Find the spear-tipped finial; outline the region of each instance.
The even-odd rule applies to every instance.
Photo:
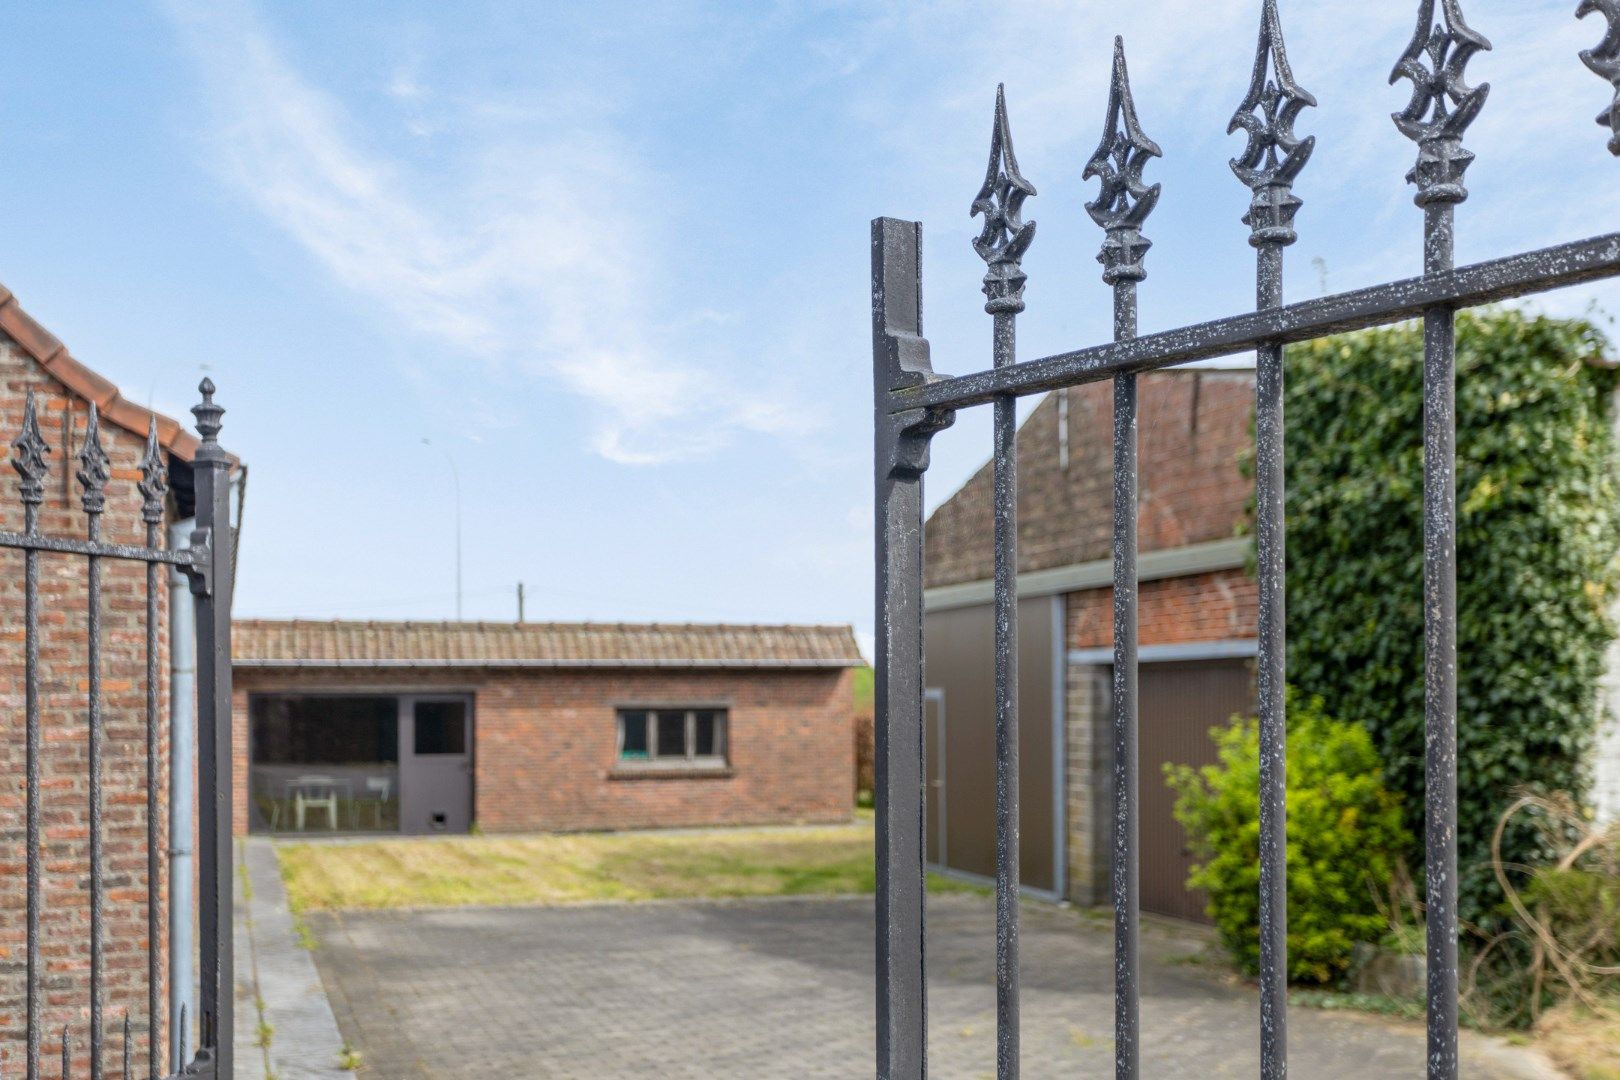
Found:
[[[1102,140],[1085,168],[1082,179],[1099,178],[1102,186],[1097,199],[1085,205],[1092,218],[1108,234],[1097,260],[1104,265],[1104,281],[1110,284],[1145,279],[1146,273],[1141,261],[1152,244],[1139,231],[1158,201],[1162,185],[1146,186],[1141,175],[1149,158],[1163,156],[1159,146],[1141,131],[1130,87],[1123,38],[1116,36],[1110,94]]]
[[[1249,139],[1243,154],[1230,162],[1235,175],[1254,192],[1249,211],[1242,220],[1252,228],[1251,243],[1257,246],[1269,243],[1288,245],[1298,239],[1292,223],[1303,202],[1292,194],[1292,185],[1314,151],[1315,136],[1302,140],[1294,134],[1293,126],[1304,107],[1317,105],[1316,98],[1296,83],[1286,53],[1276,0],[1264,0],[1257,55],[1249,90],[1228,126],[1228,135],[1243,129]]]
[[[163,518],[164,499],[169,489],[167,469],[159,443],[157,429],[157,419],[155,414],[150,421],[145,451],[140,464],[142,479],[137,486],[143,498],[142,520],[149,525],[160,524]]]
[[[48,471],[46,456],[51,452],[41,433],[38,422],[36,405],[33,389],[27,392],[22,429],[10,444],[13,452],[12,464],[20,479],[21,498],[25,506],[38,507],[44,501],[44,486]]]
[[[79,465],[75,476],[83,488],[82,505],[86,514],[97,515],[103,512],[105,505],[105,487],[110,475],[110,461],[102,445],[99,428],[99,410],[92,401],[89,411],[84,444],[77,456]]]
[[[1591,71],[1610,82],[1615,87],[1615,95],[1610,105],[1597,118],[1597,123],[1610,129],[1613,134],[1608,143],[1610,152],[1620,157],[1620,0],[1582,0],[1576,16],[1582,18],[1595,12],[1603,14],[1608,24],[1603,39],[1595,48],[1581,51],[1580,58]]]
[[[1460,203],[1469,195],[1461,180],[1475,156],[1462,147],[1462,137],[1482,108],[1491,87],[1486,84],[1471,88],[1464,79],[1466,65],[1476,53],[1492,49],[1489,41],[1466,24],[1457,0],[1439,0],[1443,22],[1435,19],[1436,0],[1421,0],[1416,32],[1390,76],[1391,85],[1405,77],[1413,82],[1413,97],[1406,109],[1392,116],[1399,130],[1420,145],[1419,161],[1406,179],[1418,186],[1417,204]]]
[[[225,410],[213,402],[215,387],[210,378],[205,377],[199,385],[199,392],[202,396],[202,401],[191,409],[196,421],[196,428],[204,444],[217,444],[217,436],[222,427],[221,420]]]
[[[988,266],[982,287],[987,299],[986,310],[992,314],[1024,311],[1023,292],[1026,276],[1021,269],[1021,260],[1033,240],[1036,223],[1021,220],[1021,208],[1025,199],[1036,194],[1036,189],[1020,173],[1014,150],[1005,101],[1004,85],[998,85],[989,159],[985,180],[971,206],[970,216],[984,216],[984,227],[972,245]]]

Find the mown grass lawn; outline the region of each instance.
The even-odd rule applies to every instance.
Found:
[[[808,829],[744,829],[692,832],[407,838],[335,843],[283,843],[277,847],[293,910],[522,905],[663,899],[823,895],[870,893],[874,890],[873,835],[870,824]],[[936,891],[979,891],[978,887],[931,876],[930,887]]]

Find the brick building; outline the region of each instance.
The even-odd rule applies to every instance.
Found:
[[[45,1060],[55,1060],[64,1026],[75,1050],[76,1072],[87,1071],[89,980],[87,678],[88,654],[86,566],[80,556],[40,554],[40,671],[43,1014]],[[130,1016],[137,1058],[145,1052],[147,936],[145,632],[146,574],[141,564],[104,559],[102,572],[103,808],[103,869],[106,888],[104,980],[110,1071],[120,1043],[112,1034]],[[144,544],[138,471],[153,413],[122,398],[117,388],[81,364],[0,286],[0,427],[8,444],[21,430],[27,394],[33,391],[40,429],[52,452],[39,526],[44,533],[81,538],[87,525],[74,475],[91,402],[100,410],[100,437],[112,467],[101,528],[105,541]],[[20,1076],[25,1036],[26,860],[24,555],[17,549],[0,548],[0,707],[7,729],[0,746],[0,1002],[0,1074]],[[157,431],[171,475],[165,527],[192,516],[191,462],[198,442],[174,420],[157,415]],[[11,468],[0,505],[0,531],[21,532],[24,510]],[[168,596],[159,594],[160,709],[167,718]],[[159,776],[167,774],[167,739],[159,746]]]
[[[237,821],[258,832],[419,832],[578,830],[847,820],[854,808],[851,668],[863,662],[849,627],[773,626],[319,622],[238,620],[234,630]]]
[[[1144,375],[1140,380],[1140,668],[1142,901],[1146,910],[1201,919],[1202,899],[1186,892],[1184,838],[1161,777],[1164,762],[1200,764],[1214,760],[1207,729],[1252,706],[1252,660],[1257,648],[1256,584],[1245,568],[1250,544],[1238,535],[1253,488],[1239,464],[1249,447],[1254,383],[1249,371],[1194,369]],[[1112,385],[1102,382],[1049,395],[1019,430],[1020,710],[1021,864],[1026,887],[1090,904],[1108,897],[1111,760],[1112,587]],[[984,876],[994,871],[993,732],[991,470],[988,464],[931,515],[925,528],[929,774],[929,861],[941,867]]]

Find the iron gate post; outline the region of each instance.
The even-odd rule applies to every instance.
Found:
[[[192,409],[201,443],[194,457],[197,525],[192,546],[195,562],[191,579],[196,608],[198,760],[200,877],[199,964],[201,975],[199,1061],[208,1060],[214,1080],[229,1080],[233,1075],[234,966],[231,943],[233,894],[232,825],[233,791],[230,617],[234,551],[229,512],[230,461],[217,439],[224,410],[213,402],[214,384],[206,378],[200,386],[203,401]]]
[[[933,380],[927,341],[921,336],[920,224],[881,217],[872,222],[872,288],[875,410],[876,637],[875,652],[875,735],[877,1063],[878,1080],[922,1080],[926,1075],[926,1001],[924,943],[925,866],[924,861],[923,634],[923,484],[931,436],[951,423],[955,413],[929,410],[895,414],[888,411],[889,392]]]

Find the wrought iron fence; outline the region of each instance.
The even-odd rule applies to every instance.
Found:
[[[160,835],[161,748],[159,674],[160,593],[164,566],[176,567],[188,576],[196,605],[200,883],[198,960],[200,973],[199,1051],[179,1072],[184,1076],[232,1077],[231,830],[231,700],[229,622],[233,542],[228,513],[230,459],[217,441],[223,409],[213,402],[214,385],[204,379],[201,402],[192,409],[201,441],[192,462],[197,525],[187,549],[165,547],[163,527],[170,477],[153,418],[139,470],[144,545],[107,542],[101,528],[112,464],[102,442],[98,412],[92,404],[75,471],[86,528],[82,537],[48,535],[39,528],[51,453],[41,431],[33,392],[29,391],[20,433],[10,442],[23,512],[22,532],[0,532],[0,546],[24,552],[24,704],[26,852],[26,941],[24,1074],[28,1080],[40,1080],[47,999],[43,950],[86,948],[89,960],[87,1040],[91,1080],[102,1080],[109,1051],[105,1002],[107,888],[103,844],[103,780],[105,727],[103,713],[103,564],[109,560],[145,564],[144,626],[147,1011],[144,1076],[170,1076],[169,1060],[182,1060],[188,1046],[185,1014],[177,1018],[173,1054],[164,1054],[160,967],[163,949],[161,856],[168,838]],[[85,646],[89,942],[54,941],[42,928],[42,882],[48,853],[42,841],[43,736],[41,718],[41,559],[60,556],[84,559],[86,587]],[[132,1077],[132,1021],[126,1011],[121,1024],[122,1077]],[[70,1077],[75,1054],[73,1031],[61,1028],[61,1078]]]
[[[1424,566],[1426,689],[1427,1072],[1432,1079],[1457,1077],[1455,462],[1455,311],[1620,274],[1620,234],[1611,234],[1459,268],[1453,265],[1455,208],[1468,197],[1463,176],[1474,157],[1462,143],[1490,88],[1466,83],[1465,66],[1490,43],[1466,22],[1457,0],[1420,0],[1416,29],[1389,81],[1410,80],[1413,96],[1393,121],[1417,145],[1418,161],[1407,175],[1424,213],[1424,275],[1290,305],[1283,303],[1282,266],[1301,202],[1291,189],[1315,147],[1293,127],[1313,97],[1298,84],[1287,60],[1276,0],[1264,0],[1252,81],[1228,128],[1248,139],[1232,170],[1252,194],[1245,222],[1257,255],[1257,311],[1138,337],[1137,294],[1150,244],[1142,230],[1161,193],[1143,171],[1162,150],[1143,131],[1132,97],[1123,43],[1116,39],[1105,133],[1083,174],[1102,186],[1086,210],[1105,234],[1098,260],[1113,292],[1114,342],[1018,363],[1014,321],[1024,309],[1021,261],[1036,231],[1021,209],[1036,189],[1019,173],[1002,89],[997,91],[988,170],[970,211],[984,223],[973,247],[988,266],[983,288],[993,323],[992,368],[957,378],[934,373],[921,321],[921,224],[885,218],[872,222],[872,275],[875,419],[877,677],[877,1075],[884,1080],[918,1080],[926,1074],[926,978],[924,920],[923,597],[922,488],[931,438],[967,407],[993,406],[995,661],[997,1073],[1004,1080],[1019,1074],[1016,405],[1020,396],[1110,379],[1114,385],[1113,598],[1114,615],[1112,892],[1114,910],[1116,1077],[1139,1075],[1137,596],[1137,374],[1251,350],[1256,353],[1256,502],[1259,593],[1261,1076],[1279,1080],[1287,1075],[1283,455],[1285,345],[1412,318],[1424,321]],[[1620,157],[1620,0],[1582,0],[1576,15],[1601,14],[1608,24],[1602,41],[1580,59],[1617,90],[1598,122],[1611,130],[1610,151]]]

